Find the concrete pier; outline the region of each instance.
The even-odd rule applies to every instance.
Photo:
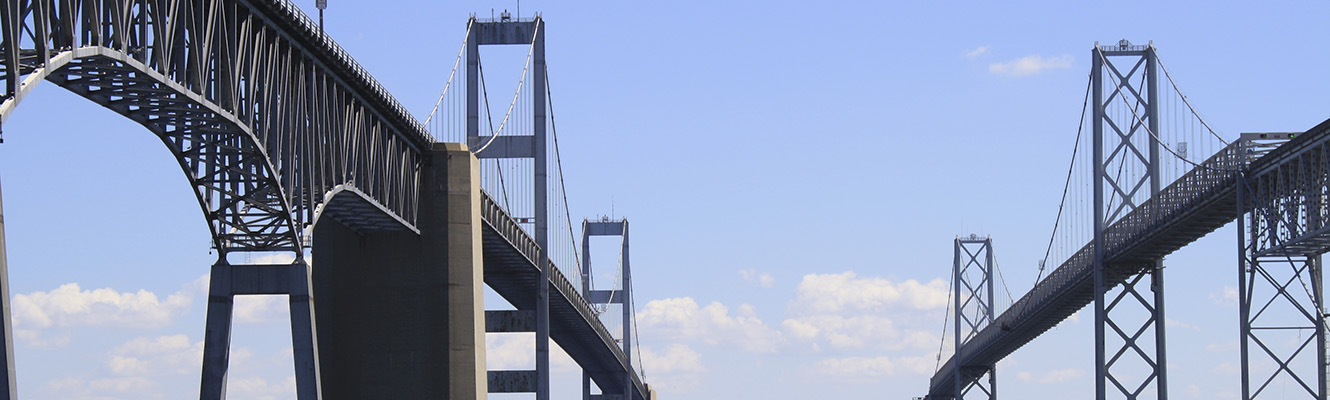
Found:
[[[331,218],[317,222],[313,236],[313,282],[318,326],[319,360],[324,399],[484,399],[486,381],[479,175],[478,161],[463,144],[435,144],[429,161],[422,168],[418,224],[420,235],[410,232],[372,232],[356,233]]]

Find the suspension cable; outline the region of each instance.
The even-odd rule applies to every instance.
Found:
[[[948,283],[947,302],[947,306],[944,312],[944,316],[942,328],[942,333],[940,336],[939,348],[936,356],[935,369],[935,373],[940,370],[940,361],[944,347],[945,347],[947,331],[947,323],[950,319],[952,309],[953,299],[952,291],[954,284],[955,275],[954,273]]]
[[[1053,230],[1050,236],[1049,242],[1043,259],[1040,263],[1037,277],[1035,281],[1035,286],[1039,283],[1052,249],[1054,241],[1056,237],[1070,186],[1079,146],[1080,139],[1083,131],[1085,114],[1088,107],[1088,101],[1090,97],[1091,86],[1093,81],[1093,74],[1087,80],[1087,87],[1080,119],[1080,123],[1073,148],[1073,153],[1069,166],[1060,203]]]
[[[1225,140],[1213,129],[1210,126],[1200,115],[1189,102],[1186,96],[1182,93],[1164,65],[1156,50],[1154,54],[1160,69],[1164,71],[1166,77],[1176,92],[1183,102],[1202,125],[1216,138],[1226,145],[1231,144]]]
[[[544,67],[546,90],[547,105],[549,109],[549,118],[551,129],[551,136],[555,154],[556,167],[558,172],[559,182],[561,188],[560,193],[562,197],[570,242],[576,243],[576,239],[572,232],[571,214],[568,203],[566,187],[558,142],[557,129],[552,102],[552,91],[549,84],[548,63]],[[578,272],[582,269],[579,250],[574,244],[573,249],[575,265],[578,267]]]
[[[429,123],[436,113],[441,103],[444,99],[452,83],[464,54],[467,48],[468,41],[474,20],[475,19],[470,19],[468,22],[466,33],[454,65],[452,70],[440,95],[433,108],[422,125],[428,125]]]

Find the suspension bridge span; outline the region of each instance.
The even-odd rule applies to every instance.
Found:
[[[927,399],[997,398],[996,363],[1086,306],[1094,303],[1096,398],[1167,398],[1163,257],[1233,221],[1237,220],[1241,375],[1242,399],[1257,398],[1276,382],[1285,382],[1290,398],[1326,399],[1326,332],[1319,256],[1330,249],[1326,190],[1330,188],[1330,119],[1302,133],[1247,133],[1229,143],[1211,129],[1181,94],[1164,68],[1153,45],[1133,45],[1125,40],[1114,45],[1095,46],[1082,128],[1090,132],[1088,149],[1079,136],[1062,205],[1067,208],[1086,207],[1085,212],[1059,212],[1059,221],[1048,246],[1068,249],[1046,260],[1062,262],[1030,290],[999,313],[995,304],[993,244],[990,238],[957,238],[953,274],[954,352],[931,377]],[[1209,142],[1218,150],[1203,160],[1194,151],[1200,142]],[[1091,217],[1077,228],[1069,216]],[[1299,332],[1297,339],[1273,336],[1281,332]]]
[[[160,138],[177,160],[197,198],[219,257],[211,269],[200,399],[225,398],[233,303],[237,295],[282,294],[289,296],[297,397],[303,400],[349,398],[484,398],[487,392],[530,392],[541,400],[549,398],[549,341],[554,341],[583,368],[584,399],[653,399],[632,357],[633,321],[627,220],[572,221],[564,188],[544,51],[543,19],[469,19],[461,53],[437,107],[422,124],[352,57],[288,0],[160,0],[92,1],[15,0],[0,5],[0,130],[27,93],[46,80],[133,120]],[[527,45],[527,64],[506,112],[491,116],[479,49],[480,45]],[[534,332],[536,369],[516,371],[485,371],[485,332]],[[621,236],[622,250],[614,289],[593,288],[587,236]],[[0,260],[0,297],[4,303],[5,367],[0,398],[17,398],[7,275]],[[247,265],[230,256],[257,253],[290,253],[292,264]],[[516,310],[484,310],[482,281],[509,302]],[[607,329],[607,319],[623,328],[617,337]],[[607,311],[618,306],[621,317]]]

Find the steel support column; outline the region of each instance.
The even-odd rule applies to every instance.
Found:
[[[201,400],[225,400],[226,379],[228,370],[234,299],[235,295],[263,295],[286,294],[289,298],[292,329],[293,355],[295,369],[297,400],[317,400],[322,398],[318,361],[318,350],[315,325],[309,265],[300,258],[290,265],[232,265],[226,263],[224,252],[220,260],[211,267],[200,396]]]
[[[1108,264],[1105,231],[1109,226],[1161,191],[1160,156],[1156,63],[1153,45],[1137,46],[1124,40],[1113,46],[1095,46],[1092,52],[1092,111],[1094,182],[1094,209],[1095,371],[1096,399],[1107,400],[1109,392],[1118,393],[1129,400],[1150,396],[1146,391],[1153,385],[1156,399],[1167,399],[1163,277],[1162,259],[1142,264]],[[1142,361],[1147,371],[1115,371],[1112,367],[1130,359]],[[1114,319],[1114,310],[1145,312],[1145,321],[1120,311]],[[1113,59],[1126,61],[1124,70],[1114,64]],[[1149,287],[1151,294],[1144,294],[1138,285]],[[1120,284],[1121,289],[1111,294],[1109,289]],[[1137,176],[1122,171],[1144,171]],[[1116,348],[1109,353],[1110,338]],[[1126,379],[1143,375],[1144,379]],[[1148,196],[1141,191],[1148,186]]]
[[[976,235],[971,235],[967,238],[957,238],[954,242],[953,290],[954,344],[958,352],[954,358],[957,362],[959,372],[955,376],[955,392],[957,400],[961,400],[970,392],[978,389],[985,399],[997,400],[996,372],[995,365],[967,365],[968,359],[958,351],[982,329],[992,323],[995,317],[994,288],[994,264],[992,241],[987,237],[981,239]],[[987,375],[987,382],[981,377]]]
[[[1268,397],[1276,390],[1286,397],[1327,400],[1326,328],[1321,255],[1325,247],[1314,243],[1319,239],[1306,233],[1322,231],[1325,215],[1326,154],[1319,150],[1305,154],[1309,161],[1282,164],[1252,179],[1242,179],[1238,188],[1240,344],[1242,400]]]

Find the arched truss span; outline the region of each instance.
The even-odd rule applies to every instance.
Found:
[[[0,5],[0,125],[24,96],[44,78],[138,122],[157,135],[174,153],[196,193],[219,251],[301,251],[314,222],[326,213],[355,230],[415,230],[419,173],[429,141],[422,127],[337,45],[321,34],[288,1],[158,0],[45,1],[9,0]]]

